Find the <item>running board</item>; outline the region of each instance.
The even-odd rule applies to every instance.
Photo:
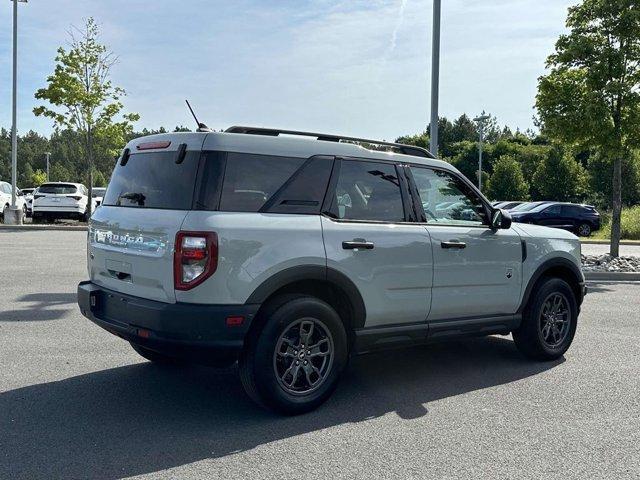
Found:
[[[498,334],[507,334],[519,327],[522,318],[521,314],[484,317],[477,317],[436,320],[427,323],[396,325],[356,329],[355,353],[365,353],[371,351],[423,344],[442,340]]]

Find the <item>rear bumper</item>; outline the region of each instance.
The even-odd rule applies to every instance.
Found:
[[[245,336],[260,305],[211,305],[180,303],[169,304],[123,294],[97,286],[89,281],[78,284],[78,304],[83,315],[109,332],[131,342],[164,354],[210,364],[230,364],[236,361],[244,343]],[[241,316],[245,318],[240,326],[227,326],[226,318]]]

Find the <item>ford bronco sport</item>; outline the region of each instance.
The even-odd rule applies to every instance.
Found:
[[[452,166],[418,147],[327,135],[234,126],[225,132],[170,133],[131,140],[118,160],[102,204],[90,220],[88,239],[88,280],[78,285],[78,302],[82,313],[96,324],[127,341],[143,357],[157,363],[197,362],[224,366],[238,362],[241,379],[248,394],[259,404],[283,413],[296,414],[316,408],[330,396],[351,354],[458,337],[511,333],[518,349],[527,357],[544,361],[558,358],[567,351],[575,334],[580,306],[586,290],[580,266],[580,243],[573,234],[557,229],[512,223],[507,212],[492,208],[486,198]]]

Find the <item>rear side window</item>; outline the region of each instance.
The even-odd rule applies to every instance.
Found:
[[[38,188],[38,192],[45,194],[72,194],[77,193],[77,186],[70,184],[44,184]]]
[[[383,163],[353,160],[342,160],[336,188],[336,194],[331,209],[333,214],[338,218],[343,219],[369,221],[400,222],[405,220],[404,212],[399,179],[394,165]]]
[[[110,180],[102,205],[111,206],[181,210],[191,209],[200,153],[199,151],[188,151],[182,163],[176,164],[176,151],[170,152],[160,152],[138,153],[132,154],[126,164],[122,165],[118,162]]]
[[[277,157],[262,155],[235,153],[228,153],[227,158],[219,210],[233,212],[258,212],[265,204],[306,161],[301,158]]]
[[[588,210],[578,206],[574,206],[568,205],[566,206],[562,206],[562,215],[565,216],[578,216],[586,214]]]

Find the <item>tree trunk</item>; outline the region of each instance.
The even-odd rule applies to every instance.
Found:
[[[621,209],[622,211],[621,186],[622,181],[621,172],[622,159],[617,155],[613,165],[612,206],[613,207],[611,225],[611,234],[610,253],[612,257],[619,257],[619,247],[621,232]]]
[[[92,130],[90,125],[87,131],[87,148],[88,170],[88,194],[87,215],[87,219],[90,218],[93,212],[92,209],[92,199],[93,177],[93,145]]]

